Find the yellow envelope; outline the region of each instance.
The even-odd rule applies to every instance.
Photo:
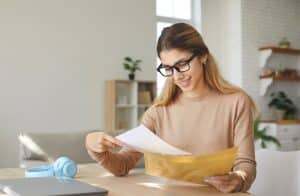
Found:
[[[199,156],[183,156],[165,155],[154,153],[144,153],[146,173],[150,175],[165,177],[180,180],[192,182],[200,184],[204,184],[203,180],[206,177],[220,175],[225,174],[229,172],[233,166],[234,161],[236,157],[238,148],[235,147],[213,153]]]

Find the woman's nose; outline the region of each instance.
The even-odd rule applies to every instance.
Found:
[[[175,80],[180,79],[183,77],[183,73],[178,71],[175,69],[173,71],[173,76]]]

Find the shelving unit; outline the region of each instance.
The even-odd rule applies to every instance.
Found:
[[[300,49],[290,48],[283,48],[271,46],[267,46],[265,47],[261,47],[258,49],[260,52],[259,67],[263,69],[264,68],[266,67],[272,55],[276,54],[285,55],[289,55],[296,56],[300,57]],[[292,77],[278,76],[260,76],[260,95],[265,95],[268,90],[272,84],[276,81],[300,82],[300,75]]]
[[[156,96],[156,81],[141,81],[119,80],[106,80],[105,83],[105,130],[117,133],[136,127],[139,123],[140,119],[145,111],[150,107],[153,101]]]
[[[262,47],[258,49],[260,54],[259,65],[261,69],[267,68],[272,69],[276,68],[275,64],[271,61],[278,63],[283,62],[286,66],[283,68],[292,68],[289,66],[294,66],[293,69],[298,69],[298,74],[288,75],[279,75],[274,74],[270,76],[260,76],[260,95],[266,95],[272,85],[276,83],[280,83],[280,85],[275,85],[281,88],[277,90],[282,90],[285,88],[293,88],[291,84],[295,83],[300,82],[300,75],[299,71],[300,65],[300,49],[288,48],[283,48],[268,46],[266,47]],[[259,124],[260,128],[267,128],[267,134],[271,135],[277,138],[281,144],[280,150],[285,151],[296,150],[300,150],[300,120],[261,120]],[[277,148],[273,144],[267,148]],[[293,61],[291,62],[287,63],[287,61]],[[297,92],[296,88],[294,92]]]

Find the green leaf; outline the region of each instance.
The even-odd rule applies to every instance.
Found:
[[[130,70],[130,65],[126,63],[123,64],[125,69]]]
[[[134,71],[140,70],[141,72],[141,68],[138,65],[143,61],[139,59],[135,60],[134,60],[130,57],[128,56],[124,58],[124,64],[123,62],[124,69],[128,70],[128,71],[133,74],[136,72]]]
[[[261,129],[259,129],[259,122],[260,116],[258,116],[254,121],[254,136],[255,140],[260,140],[261,142],[261,146],[262,148],[266,148],[266,144],[270,142],[273,143],[274,143],[279,147],[281,146],[280,142],[276,138],[272,136],[267,134],[267,131],[268,127],[265,127]]]
[[[127,57],[124,58],[125,61],[132,62],[132,58],[127,56]]]
[[[285,114],[289,113],[291,111],[295,112],[297,111],[297,107],[296,107],[291,99],[287,97],[287,95],[282,91],[277,91],[279,92],[275,92],[271,93],[271,98],[272,98],[268,104],[269,107],[275,107],[277,109],[285,111]]]

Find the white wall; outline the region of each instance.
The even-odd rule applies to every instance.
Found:
[[[270,45],[276,45],[282,37],[287,37],[291,42],[293,48],[300,48],[300,0],[279,0],[275,1],[269,0],[250,0],[252,1],[243,0],[241,5],[242,13],[242,73],[243,79],[242,83],[244,88],[255,98],[262,113],[264,118],[268,119],[274,117],[273,113],[268,107],[269,98],[268,94],[264,97],[258,96],[259,92],[259,83],[258,76],[260,72],[258,65],[259,54],[257,49],[261,46]],[[280,89],[285,91],[296,103],[300,110],[300,87],[299,82],[278,82],[273,84],[269,91],[270,92],[276,91]],[[296,66],[289,63],[294,63],[298,61],[294,61],[291,57],[281,56],[283,57],[277,57],[269,62],[275,66],[281,63],[285,66]],[[298,64],[298,70],[300,70],[300,61]]]
[[[242,81],[241,74],[241,17],[241,11],[240,0],[202,0],[202,29],[203,37],[210,51],[214,56],[218,63],[223,76],[229,81],[234,84],[240,86]]]
[[[104,129],[104,90],[103,85],[105,79],[127,78],[127,74],[122,67],[122,58],[127,55],[143,60],[142,71],[137,73],[137,79],[155,79],[155,24],[156,20],[155,13],[155,0],[128,0],[124,1],[114,0],[51,0],[45,1],[33,0],[21,1],[12,0],[0,2],[0,128],[0,167],[12,167],[17,166],[17,133],[22,130],[31,131],[77,131],[89,129]]]
[[[256,101],[259,109],[263,115],[263,118],[267,119],[274,118],[273,114],[268,107],[268,103],[269,99],[268,95],[264,97],[259,96],[259,80],[258,78],[260,71],[258,64],[259,55],[258,48],[262,46],[271,45],[276,45],[282,37],[287,37],[291,42],[293,48],[300,48],[300,0],[280,0],[276,1],[268,0],[225,0],[202,0],[202,28],[203,36],[210,50],[215,56],[218,61],[224,77],[230,81],[246,90]],[[270,91],[284,89],[295,102],[300,110],[300,92],[299,83],[289,83],[284,82],[273,85]],[[282,62],[287,66],[291,60],[283,56],[284,59],[274,61],[274,63]],[[300,70],[300,63],[298,63],[298,70]]]

